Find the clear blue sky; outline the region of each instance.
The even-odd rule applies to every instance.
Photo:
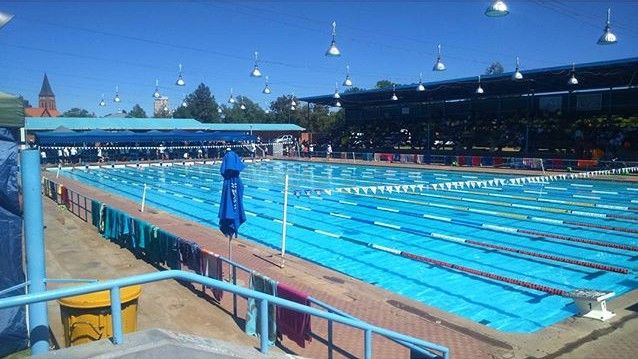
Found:
[[[350,64],[354,85],[370,89],[379,78],[401,83],[416,82],[421,71],[426,82],[480,75],[492,61],[500,61],[508,72],[514,69],[515,56],[520,56],[523,69],[633,57],[638,56],[638,1],[538,1],[506,0],[512,13],[505,18],[487,18],[483,13],[490,0],[391,2],[317,1],[251,1],[192,1],[156,1],[84,1],[61,2],[2,1],[0,11],[16,14],[14,20],[0,30],[0,90],[23,95],[36,105],[44,71],[48,74],[60,111],[79,106],[101,115],[118,110],[112,100],[116,84],[120,87],[121,109],[130,110],[137,102],[151,114],[155,78],[159,79],[161,92],[170,97],[173,108],[202,81],[210,87],[218,102],[226,102],[232,87],[235,93],[247,96],[264,106],[279,95],[294,93],[297,97],[334,92],[335,82],[343,82],[346,64]],[[618,45],[600,46],[595,44],[602,32],[608,7],[612,7],[612,27],[619,39]],[[272,95],[261,94],[265,80],[248,77],[253,65],[252,55],[255,50],[260,52],[262,72],[270,77]],[[332,20],[337,20],[337,43],[342,52],[341,58],[325,58],[324,53],[329,44]],[[441,43],[447,72],[432,72],[437,42]],[[184,67],[185,88],[174,86],[180,62]],[[104,92],[108,106],[102,109],[98,103]]]

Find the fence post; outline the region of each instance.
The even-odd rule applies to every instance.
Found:
[[[370,329],[366,329],[364,335],[364,346],[365,344],[364,351],[364,358],[367,359],[371,359],[372,357],[372,332]]]
[[[328,320],[328,359],[332,359],[333,357],[333,321],[329,319]]]
[[[261,299],[259,302],[259,321],[260,343],[260,352],[267,353],[269,344],[268,325],[268,301],[265,299]]]
[[[121,307],[120,288],[116,286],[110,289],[111,309],[112,322],[113,340],[113,344],[123,344],[122,318],[121,315]]]
[[[237,269],[235,265],[232,265],[232,281],[233,285],[237,285]],[[237,317],[237,294],[235,293],[233,293],[233,313],[234,317]]]
[[[283,194],[284,198],[283,201],[283,209],[282,228],[281,251],[281,267],[285,266],[285,258],[284,260],[286,245],[287,216],[288,196],[288,191],[289,177],[286,173],[284,180],[284,190]]]

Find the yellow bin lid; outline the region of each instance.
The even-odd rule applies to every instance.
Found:
[[[111,305],[110,296],[110,291],[108,290],[101,291],[77,296],[64,298],[59,300],[60,305],[73,308],[93,308],[108,307]],[[121,299],[121,303],[126,303],[137,299],[141,293],[141,285],[135,285],[120,289]]]

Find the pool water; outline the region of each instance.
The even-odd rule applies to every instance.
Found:
[[[493,179],[495,175],[445,171],[279,161],[267,161],[248,165],[241,175],[245,186],[244,202],[248,220],[240,229],[240,236],[276,248],[280,248],[284,173],[289,175],[288,223],[286,245],[287,252],[412,299],[505,332],[533,332],[576,314],[577,310],[571,299],[426,263],[394,254],[381,249],[389,248],[510,278],[568,291],[579,288],[615,291],[618,296],[638,286],[633,269],[638,261],[638,186],[631,183],[580,179],[495,187],[392,192],[338,193],[334,188],[404,184],[412,185]],[[146,196],[147,205],[216,228],[221,184],[219,164],[188,166],[151,166],[140,169],[135,167],[63,171],[64,175],[92,186],[140,202],[144,182],[150,186]],[[626,273],[607,270],[606,266],[630,271]],[[561,257],[567,261],[549,260],[546,256]]]

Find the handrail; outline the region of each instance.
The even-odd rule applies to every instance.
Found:
[[[326,310],[331,313],[337,314],[351,319],[360,320],[360,319],[349,314],[337,308],[323,302],[313,297],[308,297],[310,302]],[[221,255],[218,258],[232,267],[232,275],[231,279],[233,284],[236,284],[236,269],[238,268],[250,274],[254,271]],[[437,357],[426,349],[416,346],[404,341],[391,339],[399,344],[432,358]],[[328,336],[328,351],[329,349],[328,357],[332,358],[333,341],[332,338],[332,322],[329,321]],[[233,294],[233,312],[236,317],[236,306],[237,308],[236,294]]]
[[[265,354],[268,350],[268,304],[273,304],[290,309],[364,330],[365,334],[364,358],[368,359],[372,358],[372,334],[376,333],[391,339],[403,341],[440,352],[444,359],[449,358],[449,348],[405,335],[364,322],[321,310],[252,290],[234,285],[193,273],[177,270],[168,270],[114,279],[75,287],[70,287],[0,299],[0,309],[47,301],[105,290],[110,290],[114,345],[123,343],[120,288],[135,285],[171,279],[193,282],[231,292],[246,297],[253,298],[259,301],[260,321],[259,326],[260,340],[260,351]]]

